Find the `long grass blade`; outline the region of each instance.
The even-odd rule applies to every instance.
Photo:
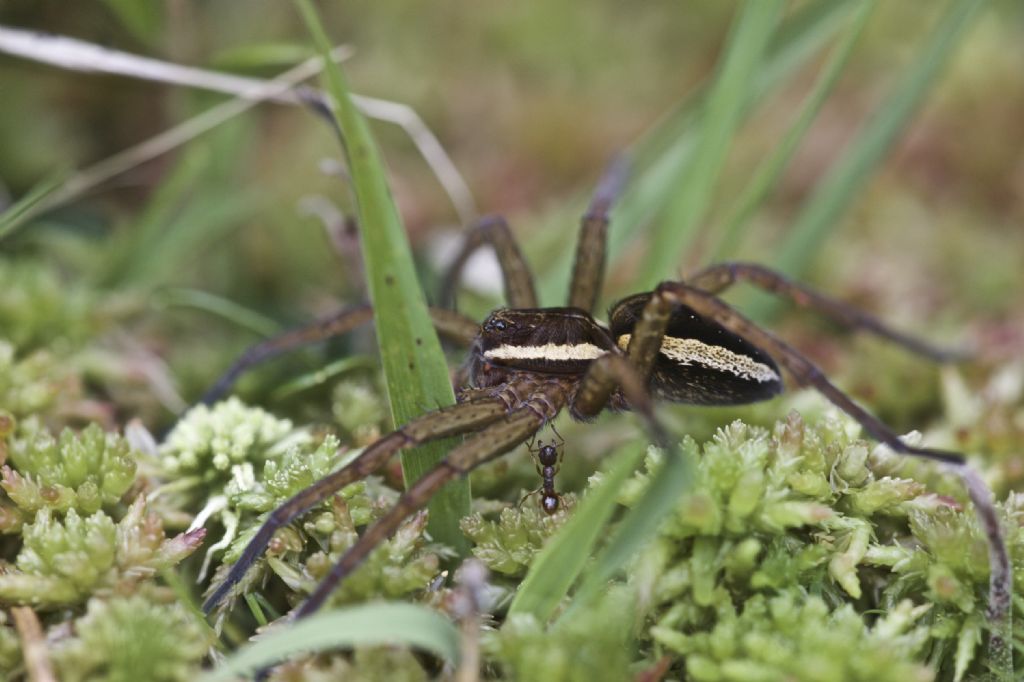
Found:
[[[335,111],[356,198],[363,256],[367,274],[370,296],[375,312],[375,322],[394,423],[403,424],[426,410],[454,403],[454,397],[444,356],[427,310],[425,298],[416,278],[415,269],[405,231],[390,192],[380,156],[366,122],[353,103],[341,67],[328,62],[325,72],[329,92],[334,99]],[[431,499],[429,527],[433,537],[461,551],[467,550],[467,543],[458,527],[459,519],[469,512],[469,483],[462,479],[448,485]],[[402,465],[407,486],[416,481],[446,455],[445,444],[433,444],[402,453]],[[297,0],[297,5],[320,52],[326,56],[331,45],[310,0]]]
[[[652,216],[662,210],[691,164],[697,137],[696,117],[706,99],[707,88],[701,87],[686,96],[677,106],[635,143],[631,154],[635,176],[613,210],[608,246],[609,259],[613,262],[632,240],[645,236]],[[849,13],[856,3],[851,0],[811,3],[789,17],[772,39],[753,79],[753,87],[743,113],[746,118],[758,100],[773,90],[821,48],[844,24]],[[540,265],[538,287],[541,300],[549,303],[562,300],[572,261],[572,250],[563,247],[586,200],[581,196],[571,208],[552,217],[545,229],[536,231],[536,239],[526,246],[532,260]]]
[[[58,176],[39,182],[26,194],[0,214],[0,241],[10,236],[32,216],[32,210],[54,192],[61,185],[62,177]]]
[[[796,277],[801,275],[826,238],[838,226],[840,217],[885,155],[894,140],[903,129],[949,59],[986,0],[954,0],[925,44],[916,53],[916,57],[892,88],[892,93],[858,135],[851,141],[845,154],[833,166],[816,188],[778,252],[773,264],[784,273]],[[776,303],[763,297],[758,297],[749,309],[755,319],[764,319],[776,309]]]
[[[875,5],[875,0],[865,0],[856,14],[851,28],[840,43],[834,48],[815,85],[805,101],[796,119],[773,154],[761,163],[735,203],[717,235],[718,244],[708,262],[716,262],[734,254],[745,227],[749,224],[749,218],[775,187],[828,96],[832,92]]]
[[[645,448],[638,442],[624,447],[610,458],[612,465],[599,484],[585,496],[574,511],[572,516],[534,559],[509,608],[509,615],[529,613],[542,622],[548,620],[580,574],[598,542],[616,507],[616,497],[621,487],[639,465]]]
[[[645,262],[645,284],[652,288],[660,280],[671,276],[678,269],[683,248],[691,242],[710,204],[719,175],[752,90],[753,77],[781,14],[783,4],[782,0],[752,0],[745,4],[730,34],[724,58],[701,115],[700,135],[693,158],[658,223]]]
[[[694,440],[687,438],[682,444],[664,452],[662,465],[652,474],[650,484],[638,504],[627,513],[604,548],[587,572],[569,608],[560,617],[565,618],[577,608],[587,603],[601,593],[607,581],[614,577],[636,554],[640,548],[654,537],[662,520],[678,506],[685,495],[692,489],[698,454],[698,446]]]
[[[402,644],[431,653],[453,664],[457,663],[459,654],[457,629],[451,622],[437,612],[419,605],[399,603],[374,603],[317,614],[272,631],[234,653],[215,669],[200,678],[200,682],[218,682],[229,680],[277,662],[294,655],[363,645]]]

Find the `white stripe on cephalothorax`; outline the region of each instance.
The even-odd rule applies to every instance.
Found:
[[[563,344],[548,343],[541,345],[525,346],[505,344],[484,352],[484,358],[492,360],[539,360],[562,361],[586,361],[593,360],[607,353],[607,351],[591,343]]]
[[[729,373],[742,378],[754,380],[758,382],[772,382],[781,380],[777,372],[771,367],[742,354],[727,349],[723,347],[705,343],[696,339],[665,336],[659,350],[662,355],[681,365],[698,364],[708,368]],[[621,349],[627,350],[631,334],[623,334],[616,341]]]

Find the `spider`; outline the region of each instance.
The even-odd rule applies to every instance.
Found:
[[[504,219],[488,217],[472,227],[445,280],[442,299],[448,300],[468,258],[478,248],[490,244],[498,257],[509,307],[493,311],[481,325],[452,310],[433,308],[430,316],[441,334],[469,347],[468,360],[458,374],[460,384],[468,382],[456,404],[427,412],[377,440],[346,466],[309,486],[272,512],[202,607],[208,613],[223,600],[263,552],[276,531],[341,488],[378,470],[399,450],[442,438],[465,436],[446,457],[402,494],[394,506],[365,530],[294,614],[297,619],[317,611],[335,587],[408,517],[426,504],[440,487],[532,439],[565,408],[576,421],[589,421],[606,409],[636,411],[654,442],[665,448],[674,446],[653,413],[654,399],[697,405],[736,405],[769,399],[783,390],[780,366],[800,385],[812,387],[858,422],[868,434],[898,452],[951,465],[963,476],[989,540],[992,571],[990,614],[1004,613],[1010,601],[1004,589],[1010,569],[989,493],[959,454],[907,445],[888,427],[837,388],[810,360],[715,297],[740,280],[788,299],[852,329],[869,332],[936,361],[952,361],[957,355],[897,332],[875,318],[789,280],[770,269],[751,263],[724,263],[701,270],[685,281],[664,281],[653,290],[626,297],[610,307],[607,325],[591,316],[602,287],[609,209],[624,180],[623,163],[611,165],[602,178],[581,224],[566,307],[539,308],[532,275]],[[207,404],[227,392],[237,377],[251,366],[291,349],[349,331],[373,319],[370,305],[355,305],[315,323],[262,342],[244,353],[204,397]],[[557,506],[553,465],[543,476],[542,506]],[[557,447],[538,455],[538,461],[557,460]]]

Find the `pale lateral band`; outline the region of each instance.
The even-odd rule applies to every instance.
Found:
[[[659,350],[661,354],[680,365],[691,365],[695,363],[709,368],[729,373],[745,379],[750,379],[760,382],[772,382],[781,380],[779,375],[769,366],[744,355],[719,346],[704,343],[696,339],[664,336]],[[624,350],[628,348],[631,334],[623,334],[616,340],[620,348]]]

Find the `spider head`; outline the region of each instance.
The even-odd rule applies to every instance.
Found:
[[[507,376],[508,370],[546,374],[582,374],[593,360],[613,349],[614,344],[609,334],[586,312],[577,308],[541,308],[537,309],[503,309],[495,311],[484,321],[473,348],[473,374],[475,385],[483,387],[497,383],[493,378],[500,368],[506,370],[502,376]]]

